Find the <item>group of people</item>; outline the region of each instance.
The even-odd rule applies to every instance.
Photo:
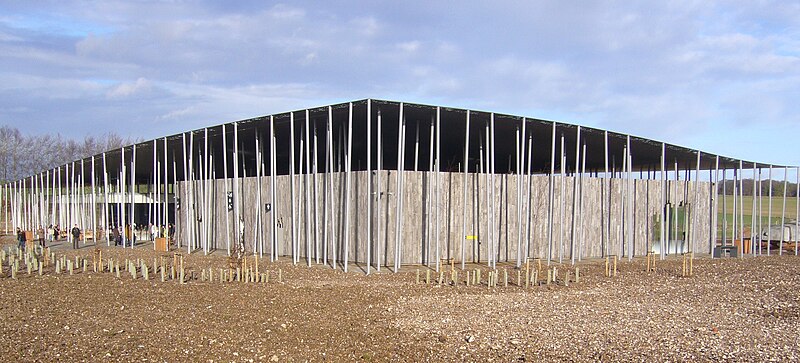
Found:
[[[37,230],[33,240],[38,240],[40,246],[44,248],[46,244],[45,240],[56,241],[59,239],[61,231],[59,225],[49,225],[46,230],[40,226]],[[77,224],[70,230],[70,232],[73,245],[73,249],[78,249],[78,242],[81,236],[81,231]],[[26,232],[19,228],[18,227],[16,232],[18,243],[18,247],[21,249],[25,249],[27,240]]]
[[[134,224],[132,229],[130,224],[126,224],[124,228],[124,232],[117,226],[113,226],[110,232],[110,236],[116,246],[123,244],[123,232],[125,241],[129,241],[133,244],[135,244],[142,234],[146,234],[145,239],[149,237],[149,240],[155,241],[156,238],[165,238],[167,237],[171,239],[174,237],[175,229],[174,225],[172,223],[160,226],[152,224],[148,226]]]
[[[149,228],[142,226],[136,226],[135,223],[132,229],[129,223],[125,226],[124,233],[125,240],[135,244],[137,239],[137,234],[143,233],[148,233],[151,240],[155,240],[156,238],[167,237],[174,238],[175,228],[171,222],[168,226],[159,226],[151,224]],[[36,231],[35,240],[39,241],[40,246],[46,247],[45,239],[53,242],[59,240],[62,232],[60,225],[49,225],[46,230],[40,226]],[[77,249],[82,235],[82,231],[76,223],[73,228],[69,230],[69,236],[72,242],[73,249]],[[122,234],[117,226],[113,226],[110,230],[110,237],[114,242],[115,247],[124,244]],[[19,248],[23,250],[26,246],[27,238],[25,231],[17,227],[16,234]]]

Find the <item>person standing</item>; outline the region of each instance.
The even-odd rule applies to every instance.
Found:
[[[25,247],[26,238],[25,233],[19,228],[17,228],[17,233],[18,247],[20,251],[24,251]]]
[[[78,242],[80,238],[81,231],[77,224],[75,224],[71,231],[73,242],[73,249],[77,249],[78,247]]]
[[[38,230],[37,231],[37,237],[39,241],[39,244],[43,249],[45,246],[46,232],[42,226],[39,226]]]

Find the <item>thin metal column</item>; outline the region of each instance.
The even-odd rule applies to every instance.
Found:
[[[310,202],[310,190],[308,182],[311,176],[310,167],[310,144],[311,146],[310,137],[310,111],[306,108],[305,113],[305,173],[302,180],[304,180],[305,198],[305,223],[304,223],[306,235],[306,246],[307,264],[310,268],[311,264],[311,216],[310,211],[311,207]]]
[[[462,218],[461,254],[461,269],[465,270],[465,260],[466,256],[465,252],[466,230],[466,215],[467,193],[467,175],[469,172],[469,139],[470,117],[470,111],[466,110],[466,117],[464,157],[464,168],[462,178],[463,199]]]
[[[276,145],[275,124],[274,116],[270,116],[270,162],[271,206],[271,220],[272,224],[271,235],[271,253],[270,257],[272,262],[276,261],[278,257],[278,235],[277,214],[279,209],[277,201],[276,178],[276,153],[277,149]]]
[[[229,190],[228,169],[227,154],[228,152],[226,135],[225,124],[222,124],[223,152],[223,180],[225,200],[226,205],[224,210],[225,216],[225,233],[226,251],[229,256],[231,249],[230,240],[230,211],[228,208],[227,201]],[[166,143],[166,137],[165,140]]]
[[[665,184],[666,180],[665,157],[666,157],[665,150],[665,143],[662,142],[661,149],[661,164],[660,187],[661,191],[660,216],[660,259],[664,260],[665,256],[665,241],[668,225],[667,227],[666,210],[666,195]]]
[[[106,233],[107,246],[110,246],[110,237],[111,237],[109,232],[110,226],[108,213],[109,211],[108,183],[108,176],[106,160],[106,153],[104,152],[102,153],[103,167],[104,189],[104,226]]]
[[[566,200],[565,191],[565,175],[566,169],[565,142],[565,138],[562,132],[561,138],[560,155],[560,178],[559,213],[559,264],[563,263],[564,243],[563,239],[564,237],[564,230],[565,204]]]
[[[580,145],[581,127],[577,126],[576,136],[575,165],[573,176],[573,199],[571,223],[570,259],[572,265],[575,264],[576,240],[577,240],[576,221],[579,200],[578,193],[578,177],[580,162]]]
[[[772,215],[772,202],[773,192],[772,194],[773,185],[772,174],[773,166],[769,165],[768,181],[769,185],[768,194],[768,213],[767,236],[767,256],[771,255],[771,247]]]
[[[553,235],[553,222],[554,192],[554,183],[555,161],[556,139],[556,122],[553,122],[552,132],[551,149],[550,171],[548,183],[549,187],[548,217],[548,248],[547,265],[549,266],[552,259]]]
[[[396,185],[397,203],[396,219],[395,236],[395,259],[393,269],[396,274],[398,272],[401,259],[402,217],[403,209],[402,211],[403,197],[402,189],[403,179],[404,161],[403,155],[405,150],[404,145],[405,121],[403,111],[404,113],[404,104],[400,103],[399,107],[398,128],[398,136],[397,169],[397,179]]]
[[[344,223],[345,231],[343,265],[344,272],[348,271],[350,232],[350,208],[352,203],[351,199],[352,159],[352,143],[353,109],[353,104],[349,102],[348,119],[348,136],[347,155],[345,175],[346,179],[345,194],[345,219]]]
[[[440,151],[441,149],[440,144],[441,138],[440,107],[437,106],[436,111],[436,160],[434,168],[434,175],[436,187],[435,192],[435,209],[436,213],[435,218],[435,230],[436,250],[436,271],[439,272],[440,258],[440,246],[439,242],[441,238],[440,230],[441,208],[441,203],[440,170],[441,166]]]
[[[603,219],[601,222],[601,236],[603,248],[603,256],[609,256],[609,251],[611,200],[610,198],[611,186],[612,181],[609,175],[609,158],[608,135],[608,131],[604,131],[604,175],[603,177],[601,191],[605,191],[605,195],[603,195],[602,202],[604,206],[601,211],[601,218]]]
[[[383,217],[381,205],[382,206],[381,201],[384,187],[381,181],[383,152],[382,149],[382,122],[381,109],[378,107],[377,114],[377,159],[376,182],[378,189],[376,193],[377,203],[378,203],[377,208],[378,221],[377,230],[376,256],[376,270],[380,273],[381,262],[386,260],[381,258],[381,243],[384,239],[381,234],[381,227],[385,222],[388,227],[388,221],[381,223],[382,217]]]
[[[233,151],[233,180],[232,187],[233,191],[232,195],[233,201],[233,210],[235,225],[234,231],[237,254],[241,255],[245,252],[241,250],[242,241],[243,219],[240,213],[239,206],[240,202],[239,187],[239,154],[238,150],[239,146],[238,139],[238,123],[234,122],[233,125],[234,130]]]
[[[372,222],[373,217],[372,212],[372,179],[372,167],[371,163],[372,145],[371,123],[372,119],[371,114],[371,99],[367,99],[366,124],[367,165],[367,221],[366,270],[366,274],[369,275],[371,271],[371,257],[373,240],[372,235]]]
[[[779,248],[779,255],[782,255],[783,245],[785,238],[785,222],[786,204],[786,200],[788,184],[788,167],[784,166],[784,181],[783,194],[782,207],[781,220],[781,224],[780,228],[781,232]]]

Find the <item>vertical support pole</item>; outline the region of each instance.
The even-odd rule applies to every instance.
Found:
[[[668,225],[667,227],[666,210],[666,192],[665,187],[666,177],[665,160],[666,156],[665,151],[665,143],[662,142],[661,147],[661,164],[660,187],[661,191],[660,216],[660,259],[664,260],[666,248],[665,241]]]
[[[700,210],[699,205],[699,183],[700,179],[699,176],[700,172],[701,152],[696,149],[695,180],[693,188],[694,194],[694,200],[692,205],[689,211],[691,214],[691,220],[690,235],[691,237],[689,247],[689,251],[692,253],[698,252],[694,249],[696,249],[697,234],[696,230],[699,223],[698,218],[699,216],[697,212]]]
[[[294,112],[290,112],[290,140],[289,144],[290,150],[289,160],[290,166],[290,203],[291,223],[292,259],[293,264],[297,264],[299,260],[299,247],[297,239],[297,224],[295,201],[296,201],[295,192],[295,137],[294,116]]]
[[[318,209],[319,205],[318,179],[319,167],[318,138],[318,134],[316,122],[315,121],[313,128],[313,179],[312,177],[313,191],[314,229],[313,233],[314,235],[314,243],[315,263],[320,264],[320,253],[321,255],[319,240],[319,230],[320,226]]]
[[[352,203],[351,199],[352,159],[352,149],[353,105],[351,101],[348,106],[348,124],[347,155],[345,175],[346,179],[345,194],[345,211],[344,220],[345,233],[343,257],[343,268],[344,272],[348,271],[350,232],[350,208]]]
[[[227,154],[228,154],[226,131],[226,125],[222,124],[222,132],[223,145],[222,149],[223,159],[223,181],[225,200],[225,207],[224,211],[225,215],[225,235],[226,251],[229,256],[230,254],[230,247],[231,249],[230,240],[230,211],[227,205],[227,200],[229,191],[228,168],[228,158]]]
[[[157,170],[157,140],[153,138],[152,167],[152,175],[151,173],[152,188],[155,189],[157,182],[156,176]],[[155,211],[155,197],[157,193],[151,191],[149,201],[148,199],[149,220],[154,226],[158,226],[159,222],[152,217],[156,214]],[[147,226],[146,235],[149,235],[152,230],[152,226]],[[156,236],[154,236],[153,245],[155,251],[155,240]]]
[[[575,258],[577,234],[576,226],[577,212],[579,200],[578,193],[578,176],[580,168],[580,147],[581,127],[577,126],[576,136],[575,157],[575,164],[573,176],[573,196],[571,224],[570,258],[571,265],[575,265]]]
[[[255,168],[256,174],[255,173],[256,189],[256,222],[254,230],[256,234],[256,245],[253,249],[253,256],[263,257],[263,237],[262,233],[263,217],[262,182],[261,178],[262,172],[262,162],[261,143],[259,139],[258,131],[256,129],[254,138],[255,142],[256,164]]]
[[[85,246],[87,235],[86,230],[87,224],[85,221],[85,207],[86,203],[85,194],[84,182],[85,176],[84,163],[84,159],[81,159],[80,163],[81,167],[81,172],[79,178],[79,192],[78,194],[80,202],[79,209],[80,213],[81,229],[84,230],[82,242]],[[35,191],[34,187],[36,185],[32,177],[31,196],[33,196]],[[32,230],[35,230],[35,226],[32,225]]]
[[[462,178],[463,199],[462,218],[461,255],[461,269],[465,270],[465,260],[466,256],[465,249],[465,244],[467,232],[466,225],[467,184],[467,175],[469,172],[469,140],[470,118],[470,111],[466,110],[465,129],[464,157],[463,161],[464,167]]]
[[[120,176],[118,179],[119,188],[120,192],[118,208],[118,225],[121,230],[123,248],[125,248],[128,240],[128,234],[126,233],[125,222],[126,221],[125,214],[126,209],[125,204],[127,200],[126,195],[126,176],[125,153],[125,149],[123,146],[121,149]],[[69,175],[67,171],[67,180]],[[68,182],[68,187],[69,185],[71,182]],[[67,193],[69,196],[69,189]]]
[[[383,240],[381,233],[381,227],[384,223],[381,222],[383,215],[381,205],[383,185],[381,179],[382,163],[382,157],[383,153],[382,148],[382,122],[381,109],[378,107],[377,114],[377,158],[376,183],[378,187],[377,194],[376,192],[378,223],[377,227],[376,260],[376,270],[380,273],[381,264],[382,260],[380,247]]]
[[[109,188],[108,179],[108,175],[106,159],[106,154],[104,151],[102,154],[103,165],[104,191],[104,227],[106,232],[105,234],[107,242],[107,246],[110,246],[110,231],[109,214],[108,216],[109,208],[109,203],[108,186]]]
[[[750,251],[755,257],[756,253],[755,243],[757,233],[757,220],[756,207],[758,199],[757,194],[757,187],[756,170],[757,166],[754,161],[752,169],[752,180],[753,184],[752,191],[752,197],[751,222],[751,228],[750,240],[751,242]],[[758,219],[760,219],[760,215],[758,215]]]
[[[97,209],[96,200],[95,177],[96,179],[95,170],[95,158],[93,154],[91,157],[91,204],[92,208],[91,212],[92,224],[92,239],[96,245],[97,240],[96,209]],[[43,222],[42,227],[46,234],[47,229]],[[41,238],[46,239],[45,236]]]
[[[735,246],[735,241],[737,233],[737,222],[738,213],[737,204],[738,200],[737,183],[739,176],[738,169],[734,167],[733,174],[733,188],[732,193],[733,201],[732,218],[731,241],[731,246]]]
[[[239,146],[238,139],[238,123],[234,122],[233,125],[234,132],[233,149],[233,184],[232,182],[233,191],[232,195],[233,199],[234,229],[235,242],[239,255],[244,252],[240,250],[241,246],[241,231],[243,223],[239,208],[240,199],[239,190],[239,154],[238,150]],[[229,249],[229,256],[231,252]]]
[[[566,191],[565,186],[566,159],[565,150],[565,138],[563,134],[561,135],[560,158],[560,186],[559,209],[559,264],[563,263],[564,245],[564,225],[566,196],[565,195]]]
[[[742,251],[741,258],[745,254],[744,235],[744,230],[745,226],[744,219],[744,195],[743,191],[744,183],[744,176],[743,174],[744,170],[743,166],[743,162],[741,159],[739,162],[739,200],[739,216],[738,220],[740,225],[739,234]]]
[[[798,245],[800,245],[800,239],[798,235],[800,231],[800,167],[796,168],[796,192],[795,196],[796,200],[795,228],[794,233],[792,233],[793,240],[795,244],[795,255],[798,256]]]
[[[709,252],[712,252],[712,260],[713,258],[713,249],[716,245],[716,241],[718,228],[718,200],[719,166],[719,155],[715,156],[714,181],[711,192],[712,198],[712,217],[713,221],[711,231],[711,239],[709,245]]]
[[[135,220],[135,210],[136,180],[136,144],[134,144],[132,150],[132,156],[130,174],[130,204],[131,202],[130,210],[129,223],[131,231],[131,247],[133,247],[135,240],[135,230],[134,226]]]
[[[525,240],[526,238],[525,250],[526,262],[528,257],[531,257],[530,244],[531,246],[531,223],[533,204],[531,197],[532,191],[532,164],[533,135],[528,136],[527,157],[527,190],[526,201],[527,207]],[[537,257],[540,257],[540,253],[537,253]]]
[[[578,255],[578,261],[581,261],[582,259],[584,240],[584,209],[583,186],[584,188],[583,182],[586,171],[586,145],[585,142],[582,146],[581,171],[579,177],[579,222],[578,226],[579,230],[579,241],[578,248],[579,246]],[[577,274],[576,277],[577,280]]]
[[[167,154],[168,150],[167,145],[167,139],[165,136],[163,139],[164,152],[163,165],[164,163],[163,176],[163,224],[165,228],[165,236],[161,236],[167,240],[167,245],[169,245],[170,232],[169,234],[170,228],[168,204],[169,204],[168,195],[168,158]],[[223,154],[225,153],[223,146]]]
[[[554,182],[555,162],[556,140],[556,122],[553,122],[552,127],[551,150],[550,171],[548,183],[549,190],[548,213],[548,248],[547,265],[549,266],[552,259],[553,237],[553,223],[554,193]]]
[[[311,116],[310,111],[306,108],[306,124],[305,128],[306,138],[305,144],[306,148],[306,153],[305,157],[306,165],[305,173],[303,173],[303,189],[305,190],[306,208],[306,217],[304,225],[306,232],[306,262],[310,268],[311,264],[311,198],[310,194],[311,190],[308,185],[308,181],[311,177],[311,141],[310,137],[311,133]]]
[[[626,156],[627,162],[626,166],[627,172],[626,179],[627,189],[626,187],[627,193],[626,197],[627,205],[625,211],[627,220],[625,234],[627,242],[627,248],[628,260],[632,261],[634,253],[633,245],[635,244],[633,230],[633,218],[635,211],[633,201],[633,197],[635,193],[633,182],[632,169],[633,162],[632,161],[632,157],[630,135],[626,135]]]
[[[603,248],[603,255],[604,257],[609,255],[610,223],[610,217],[611,203],[610,194],[612,181],[609,175],[609,158],[608,135],[608,131],[604,131],[604,173],[601,190],[606,190],[602,203],[604,207],[601,212],[601,217],[604,223],[601,223],[602,230],[601,232],[601,236]]]
[[[405,122],[404,115],[404,104],[401,102],[399,106],[398,129],[397,173],[396,191],[397,197],[396,225],[395,230],[395,259],[393,269],[396,274],[399,270],[399,266],[401,261],[402,217],[402,209],[403,199],[402,190],[404,163],[403,156],[405,151],[404,144]]]
[[[441,193],[440,180],[440,170],[441,166],[440,151],[441,132],[440,115],[440,107],[437,106],[436,111],[436,160],[433,172],[435,173],[434,175],[436,187],[435,192],[435,209],[436,213],[435,218],[435,234],[434,238],[436,242],[436,271],[439,272],[440,256],[440,244],[439,242],[441,237],[440,230],[441,207],[440,202]]]
[[[526,133],[527,119],[523,117],[521,134],[517,138],[517,142],[520,146],[517,155],[517,195],[518,215],[517,219],[518,239],[518,255],[517,268],[521,267],[523,258],[519,258],[523,256],[527,260],[527,234],[524,238],[526,243],[523,247],[522,243],[523,239],[522,228],[523,204],[523,191],[522,193],[525,165],[526,144],[525,144],[527,132]]]
[[[271,202],[272,207],[270,212],[272,225],[271,232],[271,261],[273,262],[277,260],[278,256],[278,232],[277,217],[278,209],[276,183],[276,153],[277,149],[276,145],[275,124],[274,116],[270,116],[270,166]]]
[[[782,203],[781,224],[780,229],[781,231],[779,249],[779,255],[782,255],[783,247],[785,240],[785,222],[786,206],[786,202],[788,183],[788,167],[784,166],[784,177],[783,196]]]
[[[772,175],[773,166],[769,165],[768,181],[769,185],[768,194],[768,214],[767,237],[767,255],[770,256],[771,254],[771,244],[772,238],[771,234],[772,230],[772,210],[773,184]]]
[[[307,266],[311,266],[311,218],[310,190],[308,181],[311,177],[310,146],[311,146],[310,137],[310,111],[306,108],[305,115],[305,173],[302,179],[304,180],[305,198],[305,220],[306,244]]]
[[[324,242],[323,246],[325,251],[323,253],[326,259],[328,258],[327,250],[329,230],[328,224],[334,224],[335,214],[330,213],[329,210],[332,212],[332,207],[328,206],[333,204],[333,199],[331,195],[333,190],[332,186],[333,180],[333,138],[332,127],[333,119],[331,106],[328,107],[327,132],[326,140],[327,150],[327,161],[326,174],[327,184],[325,195],[325,210],[324,215],[325,223]],[[332,267],[336,270],[336,245],[335,236],[331,234],[331,252],[332,256],[331,263]],[[328,217],[329,213],[331,217],[329,221]]]
[[[372,127],[372,104],[371,99],[367,99],[366,120],[367,125],[366,130],[367,160],[367,221],[366,270],[366,274],[369,275],[371,271],[371,257],[373,240],[372,227],[373,218],[372,209],[373,200],[372,195],[372,161]]]

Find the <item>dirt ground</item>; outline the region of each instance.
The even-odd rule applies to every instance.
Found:
[[[56,275],[52,265],[44,270],[43,276],[28,275],[23,266],[16,279],[11,279],[8,265],[4,265],[0,283],[0,356],[5,361],[293,361],[520,361],[733,361],[737,362],[800,361],[800,258],[793,256],[734,259],[695,259],[693,277],[682,277],[682,259],[659,261],[654,272],[645,272],[645,260],[621,261],[617,277],[604,277],[604,260],[580,263],[580,281],[563,286],[567,269],[575,277],[572,266],[559,265],[559,284],[526,288],[517,286],[517,270],[508,265],[509,286],[504,288],[502,272],[496,288],[486,287],[487,270],[483,267],[481,286],[464,286],[464,272],[459,272],[459,286],[416,283],[418,268],[424,283],[425,268],[408,267],[396,275],[385,268],[366,277],[356,265],[347,274],[322,265],[292,265],[289,260],[272,263],[260,260],[260,272],[270,271],[270,283],[228,283],[199,281],[200,268],[227,268],[228,259],[220,254],[204,257],[201,251],[185,257],[185,265],[197,278],[184,284],[161,281],[151,270],[149,282],[126,274],[83,272]],[[102,247],[104,258],[151,260],[172,254],[157,253],[145,247],[133,249]],[[56,255],[91,257],[94,246],[72,251],[55,246]],[[12,245],[13,237],[2,237],[3,244]],[[282,281],[276,279],[280,268]]]

